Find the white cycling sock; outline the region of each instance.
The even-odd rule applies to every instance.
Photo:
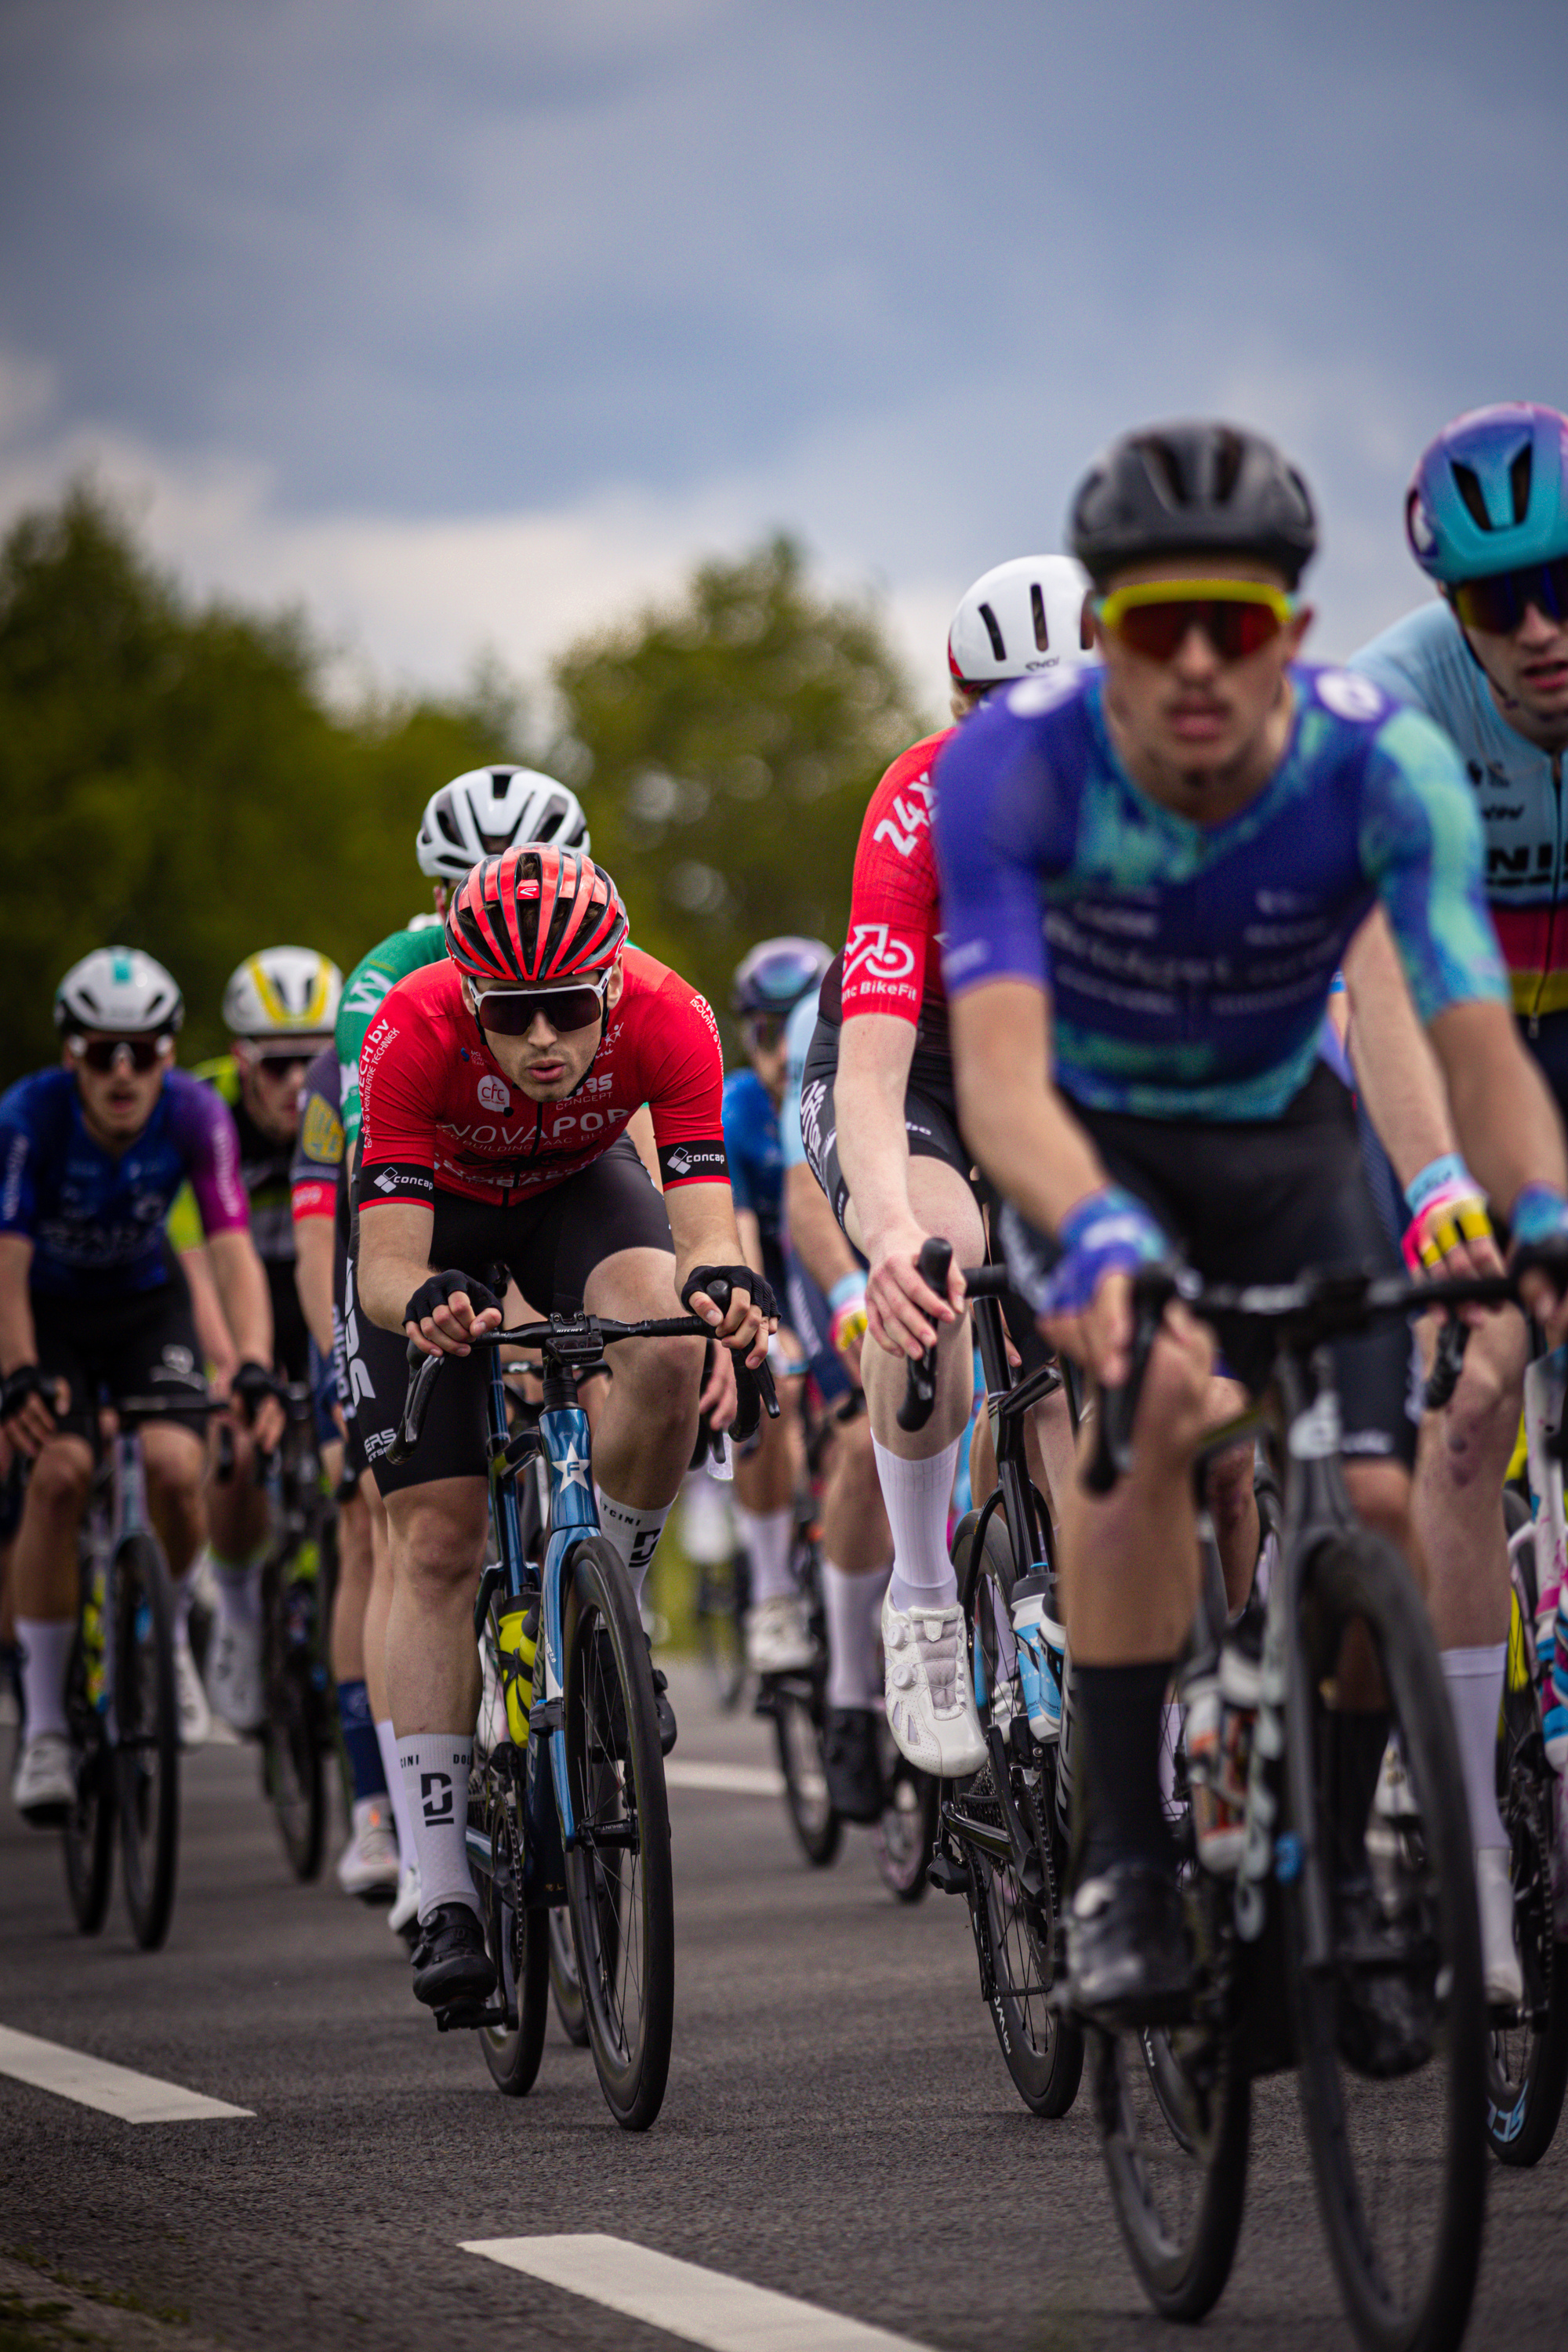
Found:
[[[874,1455],[894,1544],[894,1565],[890,1586],[893,1607],[904,1612],[918,1605],[943,1608],[957,1601],[956,1577],[947,1551],[947,1518],[961,1442],[957,1437],[938,1454],[920,1460],[905,1460],[873,1438]]]
[[[751,1595],[753,1605],[798,1591],[791,1570],[790,1558],[795,1515],[791,1506],[770,1512],[754,1512],[736,1502],[734,1508],[741,1539],[748,1553],[751,1570]]]
[[[259,1622],[261,1611],[261,1580],[267,1550],[265,1547],[250,1559],[237,1563],[208,1551],[223,1614],[230,1622],[252,1625]]]
[[[26,1739],[47,1734],[68,1737],[68,1726],[65,1711],[65,1685],[75,1626],[75,1620],[45,1621],[16,1619],[15,1634],[19,1647]]]
[[[428,1733],[397,1738],[396,1759],[420,1872],[419,1919],[423,1925],[437,1906],[460,1901],[479,1914],[479,1905],[468,1860],[466,1843],[468,1792],[473,1742],[468,1735]]]
[[[401,1863],[406,1866],[414,1861],[416,1849],[399,1761],[398,1745],[392,1722],[390,1717],[376,1723],[374,1727],[394,1816]]]
[[[1442,1651],[1441,1661],[1457,1729],[1466,1788],[1473,1845],[1478,1849],[1510,1846],[1510,1839],[1498,1808],[1495,1780],[1497,1731],[1506,1660],[1507,1643]]]
[[[645,1582],[660,1536],[673,1505],[647,1507],[625,1505],[609,1496],[595,1484],[595,1490],[603,1532],[626,1566],[635,1597],[640,1605]]]
[[[829,1663],[825,1701],[831,1709],[871,1709],[883,1704],[883,1683],[879,1661],[879,1619],[882,1600],[891,1570],[889,1566],[868,1573],[847,1573],[824,1557],[821,1565],[822,1589],[826,1624]]]
[[[200,1554],[197,1559],[184,1574],[172,1580],[175,1607],[175,1632],[177,1640],[188,1640],[189,1619],[195,1593]]]

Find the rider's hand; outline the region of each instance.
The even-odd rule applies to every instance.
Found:
[[[829,1342],[840,1358],[857,1388],[862,1387],[861,1368],[862,1343],[869,1327],[865,1277],[857,1270],[842,1277],[826,1296],[830,1312]]]
[[[413,1294],[405,1309],[404,1326],[407,1338],[426,1355],[468,1355],[470,1336],[500,1328],[502,1318],[501,1304],[487,1286],[457,1268],[434,1275]]]
[[[1107,1185],[1078,1202],[1058,1227],[1058,1257],[1047,1265],[1042,1240],[1008,1203],[997,1223],[1005,1258],[1015,1286],[1035,1311],[1039,1329],[1053,1348],[1087,1364],[1101,1385],[1119,1386],[1129,1377],[1132,1326],[1130,1278],[1142,1267],[1166,1260],[1172,1253],[1165,1234],[1142,1202],[1120,1187]]]
[[[728,1350],[742,1355],[753,1370],[765,1360],[769,1339],[778,1324],[778,1307],[769,1284],[747,1265],[699,1265],[689,1271],[680,1291],[681,1305],[710,1326],[715,1339]],[[722,1313],[704,1286],[718,1277],[729,1285],[729,1302]]]
[[[1484,1196],[1456,1155],[1447,1155],[1420,1171],[1405,1192],[1412,1220],[1402,1243],[1405,1263],[1412,1275],[1450,1279],[1500,1274],[1503,1262],[1493,1234]],[[1462,1320],[1478,1325],[1492,1310],[1473,1306],[1460,1310]]]
[[[715,1347],[699,1402],[700,1412],[714,1431],[726,1431],[731,1427],[736,1415],[738,1396],[732,1354],[724,1347]]]
[[[8,1437],[20,1452],[31,1460],[58,1432],[57,1415],[65,1413],[70,1398],[67,1381],[43,1374],[35,1362],[16,1367],[5,1379],[0,1393],[0,1413]]]
[[[1517,1275],[1522,1301],[1546,1331],[1549,1341],[1554,1348],[1568,1339],[1568,1200],[1547,1184],[1527,1185],[1514,1202],[1510,1219],[1512,1240],[1509,1261],[1510,1269]]]
[[[938,1326],[953,1323],[963,1311],[965,1286],[955,1257],[950,1267],[945,1294],[933,1289],[918,1274],[917,1260],[929,1234],[912,1219],[879,1237],[871,1251],[866,1294],[868,1325],[870,1335],[889,1355],[917,1359],[937,1341]]]
[[[286,1419],[275,1378],[266,1366],[248,1359],[238,1365],[229,1384],[229,1393],[242,1423],[249,1431],[258,1453],[270,1454],[280,1444]]]

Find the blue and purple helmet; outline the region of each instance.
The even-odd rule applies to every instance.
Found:
[[[1448,424],[1420,457],[1406,495],[1405,521],[1411,550],[1423,570],[1441,583],[1450,584],[1542,562],[1568,554],[1568,417],[1542,404],[1503,404],[1468,413]]]

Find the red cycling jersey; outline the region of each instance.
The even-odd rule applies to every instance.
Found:
[[[673,971],[637,949],[626,950],[624,987],[592,1065],[572,1095],[559,1101],[535,1102],[507,1080],[463,1001],[459,971],[447,960],[412,973],[389,991],[364,1039],[361,1055],[362,1156],[356,1193],[362,1209],[387,1200],[431,1204],[437,1192],[504,1207],[535,1196],[582,1171],[614,1143],[644,1102],[650,1107],[664,1187],[728,1181],[721,1118],[722,1059],[717,1027],[706,1000]]]
[[[952,727],[906,750],[889,768],[869,802],[856,852],[847,942],[824,981],[819,1009],[834,1024],[857,1014],[883,1013],[906,1020],[916,1027],[916,1052],[945,1057],[949,1050],[947,1008],[941,965],[939,884],[931,827],[936,759],[954,730]]]

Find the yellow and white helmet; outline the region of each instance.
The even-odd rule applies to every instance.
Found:
[[[247,956],[230,978],[223,997],[222,1016],[231,1037],[241,1039],[291,1038],[331,1034],[335,1023],[342,984],[342,972],[331,960],[316,951],[294,946],[279,946]]]

